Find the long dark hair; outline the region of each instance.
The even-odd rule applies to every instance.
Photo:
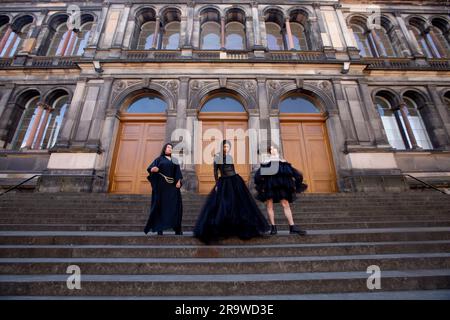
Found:
[[[171,143],[168,143],[164,144],[164,145],[161,152],[160,156],[165,156],[166,154],[167,145],[168,147],[169,145],[172,146],[173,149],[173,144]]]

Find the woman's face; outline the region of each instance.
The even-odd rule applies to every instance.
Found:
[[[170,156],[172,153],[172,147],[171,145],[167,145],[165,152],[165,154]]]
[[[229,153],[230,149],[230,145],[228,144],[224,144],[223,149],[223,150],[225,154]]]
[[[273,145],[270,150],[271,155],[275,156],[279,154],[278,153],[277,147],[276,149]]]

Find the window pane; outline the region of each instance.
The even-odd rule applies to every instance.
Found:
[[[285,113],[320,113],[320,110],[310,101],[304,98],[300,97],[289,97],[281,102],[280,105],[280,112]]]
[[[77,36],[76,41],[76,43],[73,51],[74,55],[80,56],[83,55],[84,51],[87,46],[93,24],[90,22],[84,24],[81,29],[76,35]]]
[[[304,29],[302,25],[298,23],[290,23],[291,27],[292,37],[293,35],[294,48],[297,50],[308,50],[308,47],[305,33]]]
[[[266,23],[266,29],[267,37],[268,49],[271,50],[282,50],[284,49],[284,45],[280,26],[274,23]]]
[[[372,56],[372,52],[371,52],[369,43],[367,35],[364,29],[361,27],[357,25],[352,25],[351,27],[353,31],[354,36],[359,49],[360,49],[360,55],[366,57],[370,57]]]
[[[41,148],[45,148],[48,149],[54,146],[56,142],[58,134],[61,128],[62,122],[67,108],[68,102],[67,97],[61,97],[55,102],[53,106],[54,110],[51,113],[49,118],[47,122],[47,126],[45,130],[44,138],[41,144]]]
[[[201,49],[208,50],[216,50],[220,49],[221,45],[220,36],[220,26],[218,23],[212,22],[207,22],[202,26],[201,39]]]
[[[171,22],[165,27],[165,31],[162,43],[162,48],[168,50],[175,50],[179,48],[180,34],[180,23],[178,22]]]
[[[209,100],[205,103],[201,110],[203,112],[245,112],[245,109],[241,103],[237,100],[231,97],[227,96],[223,96],[219,97],[216,97]]]
[[[384,28],[380,28],[382,29],[375,29],[375,31],[377,34],[380,40],[380,43],[383,49],[385,55],[389,57],[395,57],[396,55],[390,38],[387,34]]]
[[[431,149],[433,148],[427,131],[419,110],[417,109],[417,105],[414,100],[404,96],[404,100],[408,107],[408,119],[411,125],[412,130],[417,142],[418,146],[424,149]]]
[[[137,50],[147,50],[152,48],[153,41],[156,24],[156,22],[151,21],[153,22],[147,22],[142,25],[141,30],[139,37],[138,43]]]
[[[400,150],[405,150],[406,146],[404,142],[402,134],[399,127],[398,118],[395,113],[391,107],[390,103],[385,99],[380,97],[376,97],[375,102],[377,109],[381,117],[384,129],[386,133],[389,144],[394,148]]]
[[[165,101],[157,97],[151,96],[147,97],[141,98],[134,102],[130,105],[127,111],[129,113],[160,113],[165,112],[166,108],[167,110],[167,105]]]
[[[12,145],[13,149],[19,149],[24,147],[30,133],[31,128],[30,126],[34,121],[36,116],[37,110],[37,104],[40,97],[35,97],[30,100],[26,105],[25,109],[23,113],[14,137]]]
[[[235,50],[244,50],[245,46],[245,34],[244,27],[241,23],[235,22],[233,22],[226,25],[226,49]]]

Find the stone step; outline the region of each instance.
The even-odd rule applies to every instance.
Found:
[[[26,296],[0,296],[0,300],[82,300],[173,300],[207,300],[211,301],[218,300],[222,301],[227,300],[247,300],[256,301],[260,300],[271,301],[283,300],[287,301],[292,300],[340,300],[338,301],[347,300],[450,300],[450,290],[420,290],[398,291],[385,291],[373,290],[370,292],[361,292],[313,294],[272,295],[250,295],[244,296],[240,295],[226,296],[218,296],[214,295],[202,296],[115,296]]]
[[[213,291],[215,295],[271,295],[356,292],[368,292],[367,283],[368,274],[364,270],[357,272],[324,272],[290,273],[249,274],[177,275],[82,275],[81,290],[70,290],[67,286],[68,275],[0,275],[0,295],[5,296],[31,295],[86,296],[181,296],[209,296]],[[414,290],[437,290],[450,288],[450,269],[432,269],[430,270],[390,270],[382,272],[381,291]]]
[[[12,274],[16,275],[23,274],[65,274],[68,266],[77,265],[80,269],[83,276],[92,274],[97,275],[152,275],[163,274],[170,275],[183,274],[187,275],[240,274],[294,273],[358,271],[366,270],[368,266],[376,265],[382,270],[450,269],[450,253],[417,253],[415,254],[388,254],[366,255],[322,256],[282,257],[256,257],[232,258],[101,258],[0,258],[0,269],[2,274]]]
[[[65,230],[70,231],[123,231],[138,232],[142,231],[146,222],[126,224],[120,222],[112,221],[108,224],[103,222],[99,223],[91,222],[83,222],[64,224],[57,223],[57,221],[47,222],[49,221],[40,221],[43,224],[31,223],[27,218],[23,222],[17,221],[5,221],[0,222],[0,230],[7,231],[44,231],[48,230],[59,231]],[[361,228],[386,228],[390,227],[394,228],[405,227],[450,227],[450,220],[438,220],[432,221],[428,220],[406,221],[390,221],[382,220],[378,222],[328,222],[314,223],[306,222],[297,218],[295,223],[305,229],[311,230]],[[195,224],[195,220],[183,221],[183,231],[192,231]],[[277,224],[277,230],[288,230],[288,224]],[[68,222],[74,222],[61,219],[57,220]],[[38,220],[31,222],[39,222]]]
[[[304,256],[345,255],[412,253],[431,253],[450,252],[450,240],[439,240],[437,241],[402,241],[380,242],[315,243],[305,244],[301,243],[261,244],[223,245],[206,246],[198,244],[190,244],[166,245],[162,244],[152,245],[78,245],[71,244],[59,245],[0,245],[0,257],[5,258],[95,258],[176,258],[204,258],[208,257],[219,258],[248,257],[297,257]]]
[[[439,240],[450,240],[450,228],[446,227],[427,227],[423,228],[384,228],[348,229],[308,230],[308,235],[304,237],[293,235],[289,235],[287,231],[282,231],[276,236],[267,236],[253,239],[248,241],[232,238],[221,241],[222,244],[273,244],[312,243],[331,242],[335,243],[344,242],[389,241],[416,241]],[[13,244],[80,244],[90,244],[94,245],[105,244],[155,244],[181,244],[185,245],[200,244],[198,240],[192,237],[192,232],[185,232],[183,236],[175,236],[173,232],[167,232],[162,236],[158,236],[153,233],[146,235],[142,232],[114,232],[82,231],[0,231],[0,237],[2,245]]]

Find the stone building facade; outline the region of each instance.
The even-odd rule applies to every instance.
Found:
[[[35,175],[40,175],[23,186],[42,192],[97,192],[144,193],[148,191],[145,167],[159,151],[163,142],[186,143],[182,156],[193,156],[198,142],[205,138],[195,133],[200,119],[204,128],[234,128],[259,130],[256,145],[250,136],[246,142],[249,154],[261,154],[260,143],[268,141],[277,145],[286,159],[304,171],[311,192],[403,191],[418,185],[409,175],[433,184],[450,187],[450,21],[445,1],[344,1],[333,0],[237,1],[233,0],[171,1],[152,0],[68,1],[3,0],[0,10],[0,185],[6,188]],[[192,162],[182,164],[186,191],[205,192],[211,187],[210,166]],[[254,163],[238,167],[248,181],[258,165]],[[186,140],[173,135],[175,129],[184,129],[191,134]]]

